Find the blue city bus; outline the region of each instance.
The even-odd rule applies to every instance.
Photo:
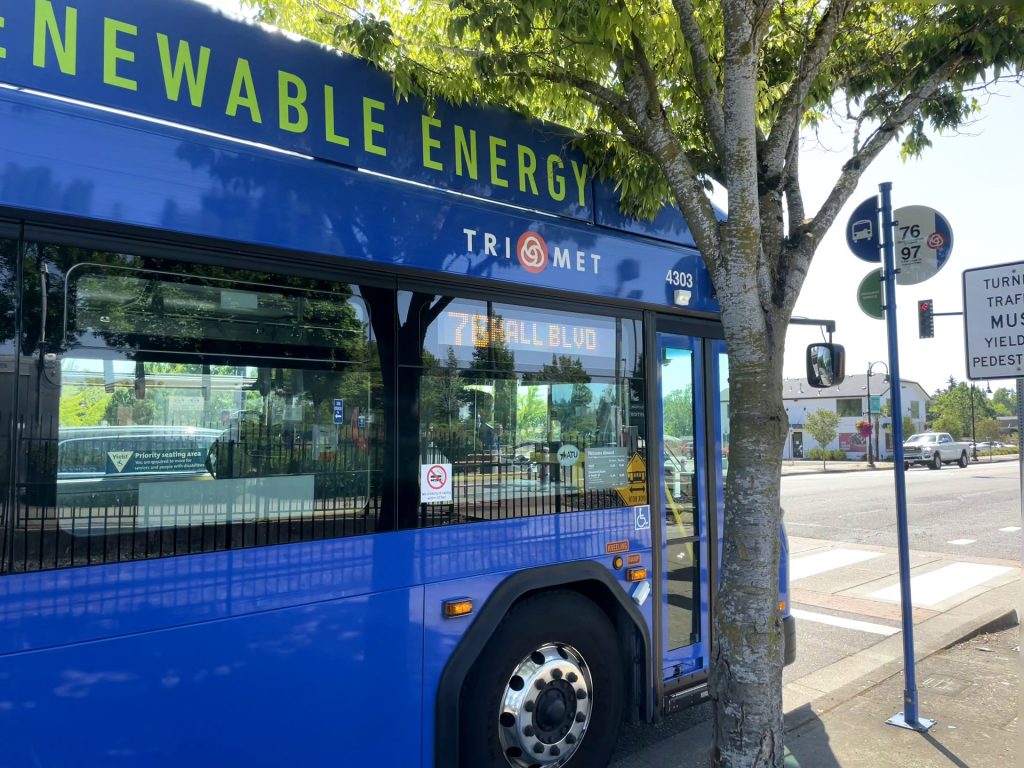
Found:
[[[608,762],[621,721],[649,720],[706,695],[728,458],[728,362],[712,284],[684,221],[669,208],[652,222],[629,221],[563,129],[497,110],[396,100],[389,77],[357,59],[179,0],[24,0],[0,8],[0,557],[0,764],[7,766],[133,765],[599,766]],[[779,604],[788,663],[795,654],[784,543]]]

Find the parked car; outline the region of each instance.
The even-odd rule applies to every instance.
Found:
[[[961,441],[955,441],[948,433],[930,432],[914,434],[904,442],[903,448],[904,456],[904,468],[908,470],[911,465],[926,465],[930,469],[941,469],[943,464],[956,463],[963,469],[969,465],[969,457],[972,447],[970,443]]]

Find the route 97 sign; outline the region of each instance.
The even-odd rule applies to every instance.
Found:
[[[895,261],[897,270],[896,281],[898,285],[910,285],[923,282],[936,274],[947,263],[953,244],[953,234],[948,221],[938,212],[930,207],[913,205],[896,209],[893,213],[894,227]]]

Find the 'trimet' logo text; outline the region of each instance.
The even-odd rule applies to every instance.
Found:
[[[575,248],[567,244],[555,244],[549,248],[548,242],[536,231],[528,230],[522,233],[516,241],[512,236],[502,236],[494,233],[468,228],[463,228],[466,250],[472,254],[480,246],[484,256],[510,260],[515,257],[523,269],[532,274],[540,274],[548,268],[568,270],[583,273],[599,274],[601,255]]]

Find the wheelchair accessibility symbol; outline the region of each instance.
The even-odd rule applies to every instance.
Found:
[[[639,506],[634,507],[635,521],[635,529],[640,530],[649,529],[651,524],[650,517],[650,510],[649,506]]]

